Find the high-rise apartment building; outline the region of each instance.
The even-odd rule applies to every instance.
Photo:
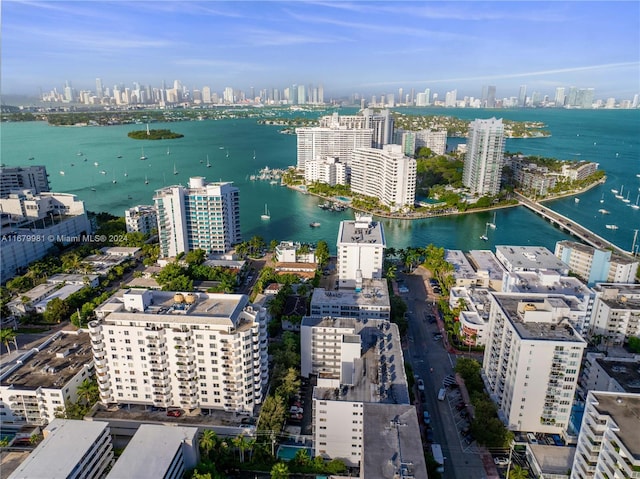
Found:
[[[522,107],[526,106],[526,89],[527,89],[526,85],[521,85],[519,91],[518,102],[518,106]]]
[[[571,470],[571,479],[612,478],[631,478],[638,477],[640,470],[640,430],[638,426],[640,414],[640,394],[600,392],[590,391],[587,396],[585,409],[581,425],[573,466]]]
[[[473,194],[481,195],[495,195],[499,193],[504,161],[504,150],[505,140],[502,119],[490,118],[492,119],[476,119],[469,125],[469,129],[466,146],[466,154],[464,163],[463,178],[464,185],[470,189]]]
[[[338,184],[343,185],[347,185],[348,171],[346,165],[335,158],[329,157],[325,159],[306,160],[305,165],[304,175],[306,184],[307,183],[319,182],[334,186]]]
[[[565,88],[563,87],[557,87],[556,90],[555,94],[554,101],[556,107],[563,107],[565,103],[566,98],[565,95]]]
[[[239,202],[239,190],[230,182],[206,183],[204,177],[192,177],[189,181],[189,187],[172,186],[157,190],[154,199],[158,217],[158,231],[161,257],[174,257],[178,254],[196,249],[203,249],[208,253],[227,253],[233,246],[241,242]]]
[[[0,198],[7,198],[12,190],[31,190],[33,194],[38,194],[50,191],[47,171],[45,166],[15,167],[3,167],[0,167]]]
[[[327,158],[336,158],[339,162],[349,166],[351,162],[352,153],[355,148],[371,147],[373,130],[368,128],[356,129],[351,129],[341,126],[328,128],[324,127],[308,127],[296,128],[297,142],[297,168],[304,171],[307,161],[318,160],[323,160]]]
[[[384,251],[386,244],[383,226],[381,222],[374,222],[372,216],[356,215],[355,221],[341,221],[337,241],[337,254],[339,282],[340,287],[362,289],[362,279],[382,279]]]
[[[353,150],[351,165],[351,190],[355,193],[377,198],[381,204],[389,207],[392,211],[396,211],[413,206],[415,199],[416,177],[416,159],[404,155],[401,145],[384,145],[382,149],[368,148],[359,148]]]
[[[420,130],[416,132],[416,148],[425,147],[430,148],[435,155],[442,155],[445,153],[447,144],[447,130],[432,130],[426,129],[424,130]]]
[[[97,319],[89,324],[101,400],[107,403],[155,405],[161,407],[199,408],[253,413],[254,407],[262,402],[268,377],[266,311],[251,304],[246,295],[228,294],[182,293],[129,289],[120,291],[95,310]]]
[[[587,344],[566,319],[570,307],[563,298],[542,294],[493,293],[489,319],[489,331],[484,354],[483,366],[485,385],[493,401],[497,404],[499,416],[510,430],[546,433],[559,433],[567,428],[583,352]]]
[[[360,113],[365,119],[364,129],[371,129],[373,132],[372,142],[371,146],[374,148],[381,148],[385,145],[393,143],[394,120],[389,110],[384,110],[377,112],[367,108]]]

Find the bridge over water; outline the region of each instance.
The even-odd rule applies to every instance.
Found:
[[[631,252],[624,250],[613,243],[605,239],[579,224],[573,220],[558,213],[516,192],[515,194],[521,205],[522,205],[534,212],[562,230],[566,231],[587,244],[600,249],[611,249],[618,253],[625,255],[631,254]]]

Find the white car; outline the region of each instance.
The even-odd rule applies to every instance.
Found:
[[[422,379],[418,379],[417,382],[417,387],[419,391],[423,391],[425,390],[425,386],[423,381]]]
[[[509,459],[505,457],[495,457],[494,460],[494,464],[500,466],[507,466],[509,463]]]

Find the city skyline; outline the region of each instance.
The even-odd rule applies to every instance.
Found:
[[[3,94],[38,95],[39,91],[63,86],[69,80],[78,89],[94,89],[96,76],[107,86],[137,82],[156,86],[179,79],[191,90],[208,86],[217,92],[229,87],[241,89],[283,88],[292,84],[323,84],[326,99],[357,93],[366,96],[430,89],[442,98],[448,90],[457,89],[459,95],[480,96],[482,85],[495,85],[498,97],[518,96],[520,85],[527,85],[527,94],[537,91],[551,96],[557,87],[595,88],[597,97],[631,98],[640,91],[640,40],[640,8],[636,2],[474,2],[470,3],[376,2],[181,2],[27,2],[12,0],[3,3],[3,33],[2,76]]]

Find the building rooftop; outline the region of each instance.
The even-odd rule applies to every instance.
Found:
[[[247,308],[251,308],[247,296],[240,294],[224,294],[195,292],[185,293],[137,289],[119,290],[104,303],[96,309],[96,315],[108,322],[128,321],[163,324],[169,322],[176,324],[202,324],[227,327],[238,327],[240,320],[240,313]],[[124,304],[130,305],[128,310]]]
[[[322,288],[315,288],[312,295],[311,304],[320,304],[331,303],[343,306],[356,305],[361,307],[372,306],[390,308],[390,302],[386,279],[364,279],[361,291],[358,292],[354,289],[342,288],[338,290],[329,290]]]
[[[509,291],[523,293],[549,293],[575,296],[580,299],[588,298],[592,294],[592,290],[577,278],[569,276],[563,276],[554,271],[546,270],[540,271],[526,271],[514,272],[510,274],[509,283]]]
[[[388,479],[411,477],[415,479],[427,479],[426,462],[420,439],[420,430],[415,407],[411,405],[365,404],[363,408],[363,449],[361,469],[361,476],[369,478]]]
[[[587,345],[583,339],[567,321],[563,321],[565,314],[570,310],[569,306],[563,297],[538,294],[496,293],[492,296],[506,314],[521,339],[528,340],[543,340],[572,342]]]
[[[454,276],[457,278],[472,279],[476,277],[476,272],[462,250],[445,250],[445,261],[453,265],[454,269]]]
[[[640,394],[640,361],[617,361],[613,359],[603,358],[596,358],[596,361],[602,369],[622,387],[626,392]]]
[[[69,284],[65,284],[51,292],[44,298],[33,305],[35,309],[39,311],[44,312],[48,303],[52,300],[56,298],[63,300],[67,298],[73,294],[84,288],[84,284],[71,283]]]
[[[539,246],[509,246],[499,245],[495,247],[497,255],[504,258],[503,264],[509,271],[518,270],[536,270],[545,269],[558,271],[566,275],[569,271],[569,267],[546,248]]]
[[[529,448],[539,466],[542,473],[551,475],[554,474],[566,475],[567,471],[573,467],[573,463],[576,450],[575,446],[568,446],[564,447],[544,445],[528,445]]]
[[[382,223],[375,221],[369,216],[359,216],[353,221],[341,221],[338,236],[338,245],[363,245],[370,244],[386,247],[386,243]]]
[[[195,445],[197,441],[198,427],[190,427],[142,424],[129,442],[123,453],[116,461],[107,478],[119,479],[123,478],[152,479],[164,477],[174,459],[177,452],[185,441]],[[154,460],[145,460],[152,457]]]
[[[61,388],[87,364],[92,363],[93,359],[89,334],[82,332],[69,332],[63,331],[53,335],[42,344],[27,352],[16,362],[15,366],[5,372],[0,377],[0,385],[5,386],[11,385],[17,390],[34,390],[40,388]]]
[[[635,462],[640,460],[640,429],[638,426],[640,415],[640,395],[623,394],[598,392],[590,392],[598,403],[595,407],[600,414],[609,415],[620,429],[616,433],[625,446],[634,457]]]
[[[97,441],[108,427],[108,422],[73,420],[54,419],[45,430],[45,438],[31,453],[24,462],[17,467],[11,477],[13,479],[34,479],[38,478],[61,479],[73,476],[74,468],[81,462],[89,447]]]
[[[355,380],[353,385],[342,385],[338,388],[314,387],[314,398],[345,401],[362,402],[377,402],[391,404],[409,404],[409,398],[404,366],[404,362],[398,330],[396,325],[385,320],[360,320],[352,318],[317,317],[313,316],[303,318],[301,326],[313,326],[319,328],[353,328],[355,335],[345,335],[345,342],[361,342],[361,357],[355,360],[353,376]]]
[[[502,280],[506,271],[503,266],[498,260],[493,252],[488,250],[472,250],[467,254],[471,260],[472,264],[474,264],[478,275],[487,275],[492,280],[498,281]]]
[[[633,310],[640,309],[640,284],[606,283],[598,283],[594,288],[599,294],[600,300],[604,302],[612,309],[616,309]]]

